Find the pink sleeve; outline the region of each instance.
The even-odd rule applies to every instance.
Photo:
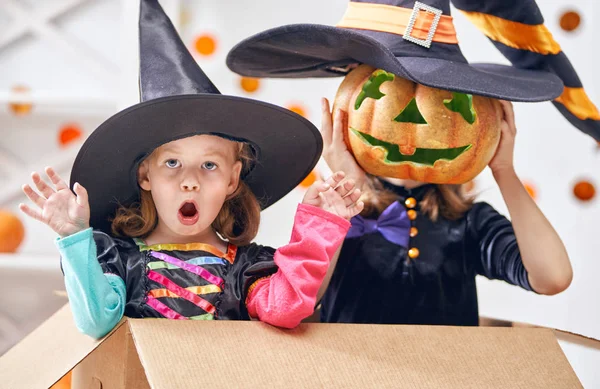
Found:
[[[297,210],[290,243],[278,249],[274,255],[274,260],[279,270],[270,277],[259,280],[251,286],[246,303],[250,316],[279,327],[294,328],[304,319],[313,313],[318,291],[325,277],[331,259],[344,239],[351,224],[347,220],[316,207],[304,204],[300,204]]]

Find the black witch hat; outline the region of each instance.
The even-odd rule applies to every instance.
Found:
[[[461,10],[500,50],[514,66],[494,64],[468,63],[459,47],[450,10],[450,0],[350,0],[345,15],[336,26],[309,24],[297,24],[278,27],[259,33],[240,42],[228,53],[227,64],[231,70],[244,76],[289,78],[345,76],[353,64],[364,63],[387,71],[417,83],[431,87],[513,101],[535,102],[552,100],[561,113],[576,127],[600,141],[600,114],[586,95],[575,71],[567,58],[544,25],[543,17],[534,0],[452,0],[453,5]]]
[[[140,194],[137,179],[137,172],[140,162],[159,146],[174,140],[194,135],[211,134],[249,143],[254,151],[256,162],[250,172],[243,178],[261,203],[263,209],[274,203],[298,185],[316,165],[322,151],[322,140],[318,131],[310,121],[284,108],[251,99],[222,95],[196,63],[157,0],[142,0],[140,11],[140,103],[116,114],[99,126],[84,143],[74,163],[71,176],[71,187],[77,181],[88,190],[91,210],[91,226],[110,233],[110,222],[119,204],[126,206],[138,201]]]

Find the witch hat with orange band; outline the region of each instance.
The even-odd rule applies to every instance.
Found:
[[[552,102],[563,116],[576,127],[600,142],[600,113],[584,91],[581,81],[569,60],[544,24],[543,16],[534,0],[517,0],[483,1],[477,2],[466,0],[452,0],[454,6],[465,14],[470,21],[491,40],[501,53],[515,66],[521,68],[528,68],[547,69],[559,76],[565,85],[562,94]]]
[[[450,0],[425,0],[418,2],[411,0],[350,0],[345,15],[336,26],[309,24],[286,25],[261,32],[238,43],[228,54],[227,64],[232,71],[245,76],[256,77],[293,78],[345,76],[356,63],[364,63],[387,71],[417,83],[431,87],[513,101],[534,102],[553,100],[561,112],[578,128],[600,141],[600,123],[592,119],[580,120],[576,114],[587,106],[577,89],[565,89],[563,85],[579,87],[577,75],[564,55],[552,66],[550,56],[539,55],[536,59],[522,55],[506,55],[515,66],[494,64],[468,63],[460,50],[450,10]],[[523,13],[530,12],[539,20],[542,18],[533,0],[508,0],[515,6],[506,6],[506,0],[452,0],[457,7],[476,12],[496,8],[519,22],[525,23]],[[521,5],[531,3],[538,12],[531,12],[533,8]]]

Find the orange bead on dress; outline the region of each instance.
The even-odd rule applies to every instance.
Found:
[[[419,254],[419,250],[418,249],[413,247],[414,248],[409,249],[408,254],[409,258],[414,259],[418,258]]]
[[[416,211],[411,209],[407,211],[407,214],[410,220],[415,220],[417,216],[417,212]]]
[[[410,197],[405,200],[405,206],[408,208],[415,208],[415,207],[417,203],[416,199],[412,197]]]
[[[412,238],[416,236],[417,236],[418,232],[418,229],[415,227],[411,227],[410,232],[410,237]]]

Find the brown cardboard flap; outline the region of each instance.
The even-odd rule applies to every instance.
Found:
[[[209,385],[213,387],[353,387],[478,388],[576,388],[581,386],[551,330],[522,328],[485,328],[320,324],[304,324],[292,331],[281,330],[258,322],[186,322],[147,319],[143,320],[130,320],[129,324],[140,359],[152,388],[185,388],[195,385]]]
[[[144,370],[139,360],[136,349],[131,338],[128,325],[123,325],[104,341],[73,370],[72,384],[71,389],[107,388],[114,389],[149,389]]]
[[[97,347],[102,341],[95,340],[79,332],[75,326],[69,306],[65,305],[50,318],[13,348],[0,358],[0,386],[7,388],[47,389],[55,383]]]

